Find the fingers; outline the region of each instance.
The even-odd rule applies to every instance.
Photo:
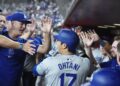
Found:
[[[87,32],[84,32],[85,38],[88,38],[88,36]]]
[[[33,40],[28,40],[27,42],[30,47],[35,48],[36,47],[33,43],[32,45]]]
[[[84,32],[81,32],[80,35],[80,36],[82,39],[83,41],[84,37],[85,39]]]
[[[81,31],[80,35],[85,46],[89,46],[89,48],[92,44],[94,39],[94,36],[92,39],[89,32],[85,32]]]
[[[83,32],[83,30],[80,34],[81,38],[84,39],[89,38],[89,36],[87,32]]]
[[[46,17],[46,21],[49,25],[50,24],[52,23],[52,19],[50,17]]]
[[[29,53],[30,55],[34,55],[35,53],[35,49],[33,48],[28,48],[30,49],[26,52]]]
[[[34,47],[32,48],[37,47],[33,44],[31,44],[30,47]]]
[[[91,30],[88,30],[87,33],[91,36],[95,33]]]
[[[47,24],[45,23],[50,24],[52,23],[52,19],[49,17],[46,16],[41,20],[42,24]]]
[[[92,30],[93,33],[96,34],[95,30]]]
[[[35,49],[36,46],[33,44],[31,44],[32,40],[28,40],[23,46],[23,50],[31,55],[35,54],[36,50]]]
[[[44,32],[51,32],[52,23],[52,19],[49,17],[45,17],[40,21],[42,22],[42,26],[41,30]]]

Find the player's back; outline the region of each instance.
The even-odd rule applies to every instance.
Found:
[[[45,80],[46,86],[80,86],[81,83],[83,83],[89,70],[90,64],[89,59],[80,57],[76,55],[59,55],[61,54],[57,55],[56,57],[49,57],[47,58],[43,61],[41,66],[44,67],[45,71],[44,70],[45,76]],[[39,71],[41,71],[40,69]]]

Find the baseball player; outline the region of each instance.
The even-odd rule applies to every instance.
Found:
[[[103,68],[99,70],[94,73],[92,79],[90,83],[90,86],[120,86],[120,67],[118,66],[111,68]]]
[[[98,70],[95,71],[92,75],[90,82],[86,83],[80,86],[120,86],[120,66],[115,66],[117,67],[107,68],[102,68]]]
[[[34,74],[42,76],[45,75],[45,85],[48,86],[79,86],[85,81],[87,73],[88,73],[90,66],[90,62],[88,58],[84,58],[80,57],[77,55],[76,54],[76,49],[79,43],[79,38],[77,34],[73,31],[69,29],[62,29],[59,33],[59,34],[55,36],[57,46],[58,50],[58,52],[61,54],[57,54],[57,55],[53,57],[49,57],[45,59],[39,64],[34,67],[33,72]]]
[[[15,49],[0,47],[0,70],[1,68],[0,73],[0,86],[19,86],[20,82],[20,78],[22,74],[23,65],[26,53],[19,49]],[[11,19],[12,27],[12,29],[8,31],[8,32],[4,34],[4,33],[0,35],[3,35],[8,38],[16,42],[22,43],[21,44],[20,48],[24,47],[23,46],[22,42],[23,43],[25,43],[25,40],[20,38],[18,38],[21,34],[22,36],[22,34],[25,29],[25,24],[27,24],[31,22],[26,18],[25,18],[23,13],[15,13],[11,16],[12,18],[11,17],[12,21]]]

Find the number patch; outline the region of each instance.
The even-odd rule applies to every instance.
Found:
[[[60,81],[60,86],[64,86],[64,79],[69,77],[72,78],[70,82],[69,81],[68,86],[73,86],[74,83],[77,77],[77,75],[75,74],[67,73],[63,73],[63,75],[62,73],[60,77],[61,83]]]

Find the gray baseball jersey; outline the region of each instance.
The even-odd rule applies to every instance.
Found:
[[[44,60],[39,64],[37,65],[36,70],[39,75],[45,75],[45,82],[46,86],[80,86],[85,80],[85,79],[90,67],[90,62],[88,58],[83,58],[76,55],[63,55],[59,54],[54,57],[49,57]]]

